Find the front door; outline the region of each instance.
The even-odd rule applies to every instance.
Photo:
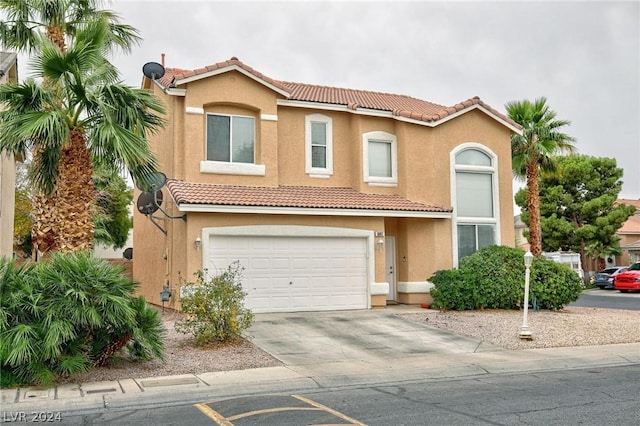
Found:
[[[389,292],[387,296],[388,301],[396,301],[396,262],[395,237],[386,236],[385,239],[385,244],[386,248],[385,253],[386,282],[390,283],[389,284]]]

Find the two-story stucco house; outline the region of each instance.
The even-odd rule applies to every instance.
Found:
[[[13,255],[13,241],[15,197],[15,160],[12,154],[0,152],[0,257],[6,257],[11,258]],[[0,52],[0,84],[13,83],[17,83],[17,55],[14,53]]]
[[[622,252],[620,256],[616,256],[613,263],[616,265],[629,265],[636,262],[640,262],[640,200],[630,199],[619,199],[616,203],[623,203],[629,205],[635,206],[637,210],[634,215],[630,216],[627,220],[617,232],[617,235],[620,239],[620,245]]]
[[[362,309],[394,303],[421,303],[429,301],[430,277],[436,270],[454,268],[460,258],[490,244],[514,245],[514,233],[510,135],[521,130],[519,126],[475,97],[447,107],[407,96],[279,81],[266,76],[233,57],[227,61],[190,71],[168,68],[160,79],[143,79],[143,85],[166,103],[168,124],[164,131],[150,138],[161,168],[167,179],[160,212],[146,218],[137,211],[134,220],[134,278],[141,283],[140,291],[150,302],[159,304],[162,287],[167,284],[174,291],[169,306],[179,307],[180,280],[193,280],[194,271],[206,268],[210,273],[223,270],[237,259],[243,267],[247,306],[256,312]]]

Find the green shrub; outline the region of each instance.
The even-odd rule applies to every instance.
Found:
[[[0,366],[25,383],[51,385],[59,376],[72,376],[89,371],[92,367],[104,364],[122,348],[128,347],[132,356],[145,359],[155,356],[162,358],[164,348],[162,338],[165,331],[156,312],[147,305],[144,299],[134,297],[136,284],[123,274],[123,268],[112,265],[87,253],[54,254],[48,259],[35,264],[29,263],[19,267],[14,261],[0,260],[0,299],[2,306],[0,317]]]
[[[531,296],[536,298],[537,304],[540,308],[557,310],[562,308],[567,304],[578,299],[583,289],[583,284],[581,279],[575,271],[571,270],[568,266],[547,259],[539,258],[534,260],[531,269],[530,290]]]
[[[185,318],[176,322],[175,329],[179,332],[185,334],[192,334],[197,344],[202,346],[217,341],[224,341],[238,336],[252,325],[254,317],[250,310],[244,308],[244,300],[245,294],[241,286],[242,270],[240,263],[236,261],[229,266],[223,273],[210,279],[206,279],[207,271],[198,271],[195,275],[197,279],[197,283],[186,283],[190,290],[188,294],[181,298],[182,311],[187,314]]]
[[[523,251],[504,246],[491,246],[483,249],[470,256],[464,257],[460,262],[460,269],[469,275],[471,283],[475,289],[477,307],[505,309],[512,309],[519,306],[523,293],[524,276]]]
[[[490,246],[482,249],[471,255],[461,259],[459,269],[438,271],[428,280],[435,285],[431,292],[435,306],[445,310],[460,310],[490,308],[495,309],[513,309],[519,307],[524,297],[524,286],[525,268],[523,260],[524,254],[523,250],[502,246]],[[537,306],[542,309],[559,309],[578,298],[582,289],[580,277],[567,266],[544,258],[535,258],[531,267],[530,286],[530,299],[536,298]]]
[[[439,270],[428,280],[435,285],[430,292],[433,299],[434,305],[444,310],[459,310],[474,309],[477,307],[476,298],[474,292],[476,288],[469,279],[468,281],[463,272],[458,269],[450,270]]]

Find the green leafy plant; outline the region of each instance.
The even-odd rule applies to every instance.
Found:
[[[562,308],[567,304],[578,299],[581,292],[584,287],[582,281],[576,272],[572,270],[566,265],[557,263],[548,259],[540,258],[535,258],[531,268],[531,296],[536,298],[538,306],[545,309],[550,309],[557,310]]]
[[[21,266],[5,259],[0,260],[0,358],[3,373],[7,371],[24,383],[50,385],[59,377],[85,373],[95,366],[106,364],[113,355],[126,347],[134,358],[163,357],[163,335],[165,331],[156,312],[141,298],[134,297],[136,283],[125,276],[121,267],[112,265],[85,252],[65,254],[55,253],[48,259],[35,264],[29,262]]]
[[[183,319],[176,322],[175,329],[180,333],[193,335],[197,345],[203,346],[216,341],[225,341],[231,338],[240,336],[242,332],[252,325],[254,317],[251,311],[244,307],[244,299],[246,295],[242,288],[242,268],[237,260],[218,276],[207,278],[207,270],[195,272],[196,282],[185,284],[190,290],[187,295],[181,298],[182,311],[188,315]]]
[[[458,269],[438,271],[428,280],[434,284],[431,294],[434,300],[434,305],[444,310],[461,310],[489,308],[494,309],[512,309],[520,307],[524,296],[524,285],[525,269],[523,260],[524,250],[501,246],[490,246],[482,249],[473,254],[462,259]],[[531,267],[530,296],[536,298],[537,306],[542,309],[559,309],[578,298],[582,290],[581,280],[578,275],[567,266],[545,258],[535,258]]]

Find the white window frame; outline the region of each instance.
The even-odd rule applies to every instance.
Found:
[[[333,137],[332,118],[321,114],[309,114],[305,116],[305,171],[310,177],[321,178],[329,178],[333,173]],[[312,123],[323,123],[326,127],[326,167],[322,168],[317,167],[313,167],[312,156]]]
[[[371,186],[382,186],[397,187],[398,181],[397,154],[397,140],[396,136],[390,133],[382,131],[371,131],[373,132],[364,133],[362,138],[363,148],[363,180]],[[370,176],[369,171],[370,167],[369,162],[369,141],[382,142],[388,142],[391,146],[391,177],[386,177]]]
[[[452,216],[452,233],[453,263],[454,267],[458,267],[459,262],[458,249],[458,225],[494,225],[494,240],[495,244],[501,244],[500,219],[500,210],[498,164],[498,156],[489,148],[481,144],[473,142],[469,142],[460,145],[450,152],[450,191],[454,212]],[[456,174],[458,171],[491,174],[492,178],[492,187],[493,217],[466,217],[458,216],[457,211],[457,189]],[[456,164],[456,156],[462,152],[471,149],[476,150],[488,156],[491,160],[491,166],[480,166]]]
[[[479,233],[478,226],[492,226],[493,228],[494,240],[493,244],[498,244],[498,241],[496,241],[496,234],[497,224],[490,222],[482,223],[484,222],[475,221],[473,222],[457,222],[456,229],[456,233],[459,226],[473,226],[474,228],[475,248],[474,252],[480,249],[479,245],[478,247],[479,240],[478,231]],[[457,250],[456,255],[459,255],[459,242],[456,249]]]
[[[241,175],[266,176],[265,165],[256,164],[256,148],[257,140],[256,117],[248,115],[232,114],[228,114],[211,112],[205,114],[205,160],[200,162],[200,173],[226,174]],[[254,138],[253,142],[254,156],[254,163],[245,163],[229,161],[216,161],[207,159],[208,137],[207,132],[209,116],[217,116],[230,117],[230,123],[232,123],[233,117],[249,118],[253,119],[254,127]],[[230,139],[230,144],[233,142]],[[232,152],[232,145],[230,148]]]

